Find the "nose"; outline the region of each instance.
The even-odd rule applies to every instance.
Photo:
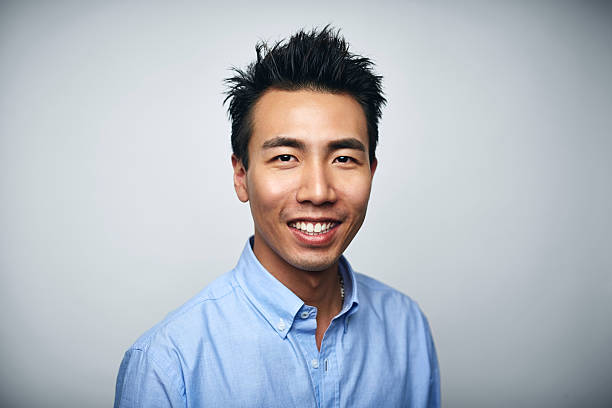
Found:
[[[300,178],[296,196],[297,201],[301,203],[309,202],[315,205],[322,205],[328,203],[332,203],[336,201],[336,194],[329,169],[326,169],[324,165],[314,164],[303,167],[304,168]]]

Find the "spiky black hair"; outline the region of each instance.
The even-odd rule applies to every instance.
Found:
[[[260,42],[256,46],[257,59],[244,70],[232,68],[234,76],[227,78],[225,82],[228,88],[224,102],[229,101],[228,112],[232,123],[231,140],[233,152],[242,162],[245,168],[248,169],[248,144],[252,130],[251,114],[254,106],[265,91],[270,89],[291,90],[309,89],[317,91],[337,93],[347,93],[356,99],[362,107],[366,118],[369,141],[369,158],[371,164],[375,157],[375,151],[378,140],[378,122],[381,116],[381,108],[386,102],[382,90],[382,77],[374,74],[373,69],[374,64],[370,59],[350,52],[348,44],[338,31],[327,26],[320,30],[314,29],[308,33],[301,29],[286,42],[282,40],[275,43],[270,47],[266,42]]]

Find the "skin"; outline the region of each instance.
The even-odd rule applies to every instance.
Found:
[[[316,340],[319,350],[325,332],[332,320],[341,310],[340,286],[338,280],[338,260],[358,231],[364,221],[373,177],[377,164],[375,159],[371,164],[368,157],[368,139],[366,118],[360,104],[351,95],[304,90],[295,91],[269,90],[260,97],[253,110],[253,131],[248,145],[249,167],[247,172],[240,160],[233,154],[234,186],[239,200],[250,203],[255,229],[253,250],[260,263],[276,278],[309,305],[318,307]],[[323,223],[332,222],[336,225],[327,233],[314,237],[293,228],[291,224],[300,220]]]

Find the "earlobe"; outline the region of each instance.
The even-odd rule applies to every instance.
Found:
[[[237,196],[241,202],[248,202],[248,193],[246,175],[247,177],[246,170],[242,162],[236,155],[232,154],[231,159],[234,172],[233,175],[234,186]]]

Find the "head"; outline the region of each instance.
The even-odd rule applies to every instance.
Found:
[[[364,221],[373,177],[377,162],[374,151],[378,137],[377,127],[381,106],[385,101],[381,93],[381,78],[371,73],[371,61],[349,53],[345,41],[327,28],[320,32],[298,33],[286,43],[278,43],[270,49],[261,44],[257,46],[257,61],[244,72],[236,70],[236,76],[229,79],[230,115],[232,119],[232,133],[234,184],[239,200],[250,203],[255,226],[254,251],[260,262],[271,272],[293,270],[316,272],[334,269],[340,256],[352,240]]]
[[[348,44],[338,33],[328,26],[319,31],[314,30],[310,32],[300,31],[295,34],[286,42],[282,40],[270,46],[263,42],[256,45],[257,59],[244,70],[233,68],[235,76],[225,79],[228,86],[226,101],[230,103],[228,111],[232,123],[231,138],[233,153],[248,170],[249,163],[248,147],[253,128],[253,110],[256,103],[266,91],[272,89],[292,91],[304,89],[352,96],[362,108],[367,122],[369,159],[373,162],[378,141],[378,123],[381,116],[381,109],[386,101],[382,92],[382,77],[374,74],[372,61],[367,58],[351,53]]]

